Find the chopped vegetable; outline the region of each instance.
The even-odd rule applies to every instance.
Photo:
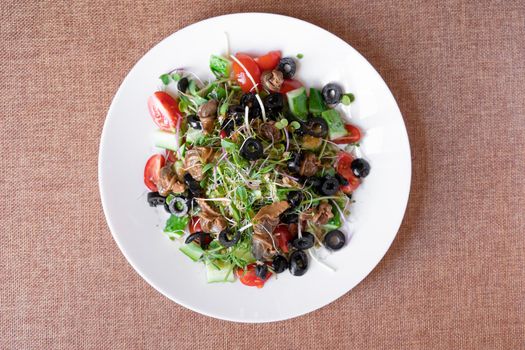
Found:
[[[314,250],[323,245],[335,251],[344,247],[345,236],[341,229],[349,210],[352,194],[370,172],[370,164],[363,158],[354,159],[352,155],[341,150],[347,143],[353,149],[362,138],[361,130],[352,125],[343,123],[342,114],[333,108],[340,102],[348,106],[355,98],[333,82],[323,86],[307,87],[293,78],[298,72],[297,61],[291,57],[281,58],[281,51],[271,51],[257,57],[241,53],[226,56],[212,55],[208,65],[215,78],[202,82],[194,73],[180,69],[160,76],[162,83],[176,88],[176,97],[159,90],[148,99],[148,110],[160,130],[153,133],[154,146],[167,150],[148,158],[144,172],[144,182],[150,191],[144,204],[166,210],[170,215],[164,227],[164,233],[172,240],[185,240],[179,250],[193,261],[205,264],[206,278],[209,283],[232,282],[237,278],[245,285],[261,288],[275,274],[288,270],[293,276],[302,276],[309,268],[309,254],[318,263]],[[304,56],[297,53],[298,60]]]

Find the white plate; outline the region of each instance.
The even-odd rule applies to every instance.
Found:
[[[115,240],[128,261],[143,278],[165,296],[194,311],[221,319],[243,322],[268,322],[292,318],[322,307],[349,291],[367,276],[383,257],[394,238],[401,223],[408,199],[411,174],[411,162],[408,138],[400,111],[389,89],[374,68],[354,49],[338,37],[312,24],[293,18],[273,14],[245,13],[212,18],[189,26],[173,34],[151,49],[131,70],[116,93],[107,116],[101,138],[99,158],[99,180],[102,202],[107,221]],[[178,243],[170,241],[161,232],[167,215],[162,209],[154,210],[146,204],[143,170],[146,160],[155,150],[152,145],[151,132],[156,128],[148,114],[146,98],[160,87],[159,75],[178,67],[184,67],[205,78],[211,77],[208,67],[209,55],[226,53],[225,31],[229,36],[231,51],[259,54],[279,48],[285,56],[305,55],[299,62],[296,77],[308,86],[322,87],[327,82],[336,81],[355,94],[356,100],[349,109],[352,122],[366,132],[360,149],[370,162],[372,171],[357,191],[349,225],[343,229],[353,236],[345,248],[327,257],[327,263],[337,268],[335,273],[312,261],[309,271],[303,277],[294,277],[286,272],[270,280],[263,289],[247,287],[240,283],[206,284],[204,265],[192,262],[178,250]]]

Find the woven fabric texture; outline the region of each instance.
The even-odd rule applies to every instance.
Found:
[[[525,349],[525,1],[512,1],[292,1],[51,1],[3,0],[0,5],[0,114],[0,341],[0,349],[464,349]],[[244,11],[272,12],[299,17],[337,34],[363,54],[383,76],[398,101],[408,129],[413,157],[412,191],[406,215],[395,242],[381,263],[360,285],[330,305],[300,318],[272,324],[251,325],[223,322],[191,312],[160,295],[131,268],[115,244],[103,217],[97,183],[97,158],[100,133],[110,101],[128,70],[150,47],[178,29],[211,16]]]

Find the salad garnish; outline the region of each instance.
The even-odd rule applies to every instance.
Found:
[[[245,53],[224,56],[212,54],[209,67],[215,78],[204,82],[188,70],[179,69],[159,76],[163,87],[148,97],[148,110],[159,130],[154,133],[155,146],[165,151],[153,155],[147,160],[144,172],[144,182],[149,191],[147,201],[151,207],[163,207],[170,215],[163,230],[170,239],[181,241],[180,251],[194,261],[205,263],[208,282],[233,282],[236,276],[244,285],[261,287],[274,275],[288,270],[294,276],[303,276],[311,265],[310,258],[320,261],[315,252],[323,247],[331,251],[343,249],[348,237],[341,229],[349,213],[353,193],[370,171],[369,161],[352,153],[362,137],[361,129],[345,121],[341,106],[349,105],[356,99],[353,94],[345,92],[339,84],[330,81],[325,86],[307,88],[295,77],[299,67],[295,58],[282,56],[280,51],[271,51],[255,58]]]

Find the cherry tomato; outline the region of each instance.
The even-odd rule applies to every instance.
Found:
[[[359,129],[355,126],[350,124],[345,124],[345,128],[348,132],[349,134],[345,136],[333,140],[334,143],[339,144],[345,144],[354,143],[358,142],[361,138],[361,133]]]
[[[157,183],[159,178],[161,168],[165,165],[165,158],[160,154],[155,154],[148,159],[145,166],[144,173],[144,182],[146,186],[150,190],[154,192],[158,191],[157,187]]]
[[[351,168],[351,164],[354,158],[351,154],[345,152],[341,152],[338,154],[337,167],[337,172],[347,180],[348,184],[344,186],[341,186],[341,190],[345,193],[350,193],[354,191],[360,185],[360,181],[353,173]]]
[[[299,81],[292,79],[284,79],[283,83],[281,86],[280,93],[286,94],[288,91],[291,91],[303,86]]]
[[[285,253],[289,253],[288,244],[292,237],[287,225],[283,224],[279,224],[275,229],[273,233],[281,250]]]
[[[247,286],[254,286],[258,288],[262,288],[267,280],[271,277],[272,273],[268,271],[265,279],[264,280],[256,276],[255,269],[256,263],[247,265],[246,270],[241,269],[237,269],[235,273],[241,282],[242,283]]]
[[[173,132],[176,128],[177,123],[178,119],[182,117],[178,107],[178,103],[176,99],[175,99],[167,93],[162,91],[158,91],[148,98],[148,108],[151,116],[158,127],[162,130]]]
[[[267,54],[257,57],[254,59],[261,71],[272,70],[277,66],[281,58],[281,51],[269,51]]]
[[[246,69],[253,79],[256,85],[260,84],[260,78],[261,72],[259,67],[252,57],[242,53],[238,53],[235,57],[239,60]],[[233,66],[234,75],[237,81],[245,93],[252,91],[254,87],[252,80],[248,76],[245,71],[238,63],[234,61]]]
[[[348,184],[344,186],[341,186],[340,188],[345,194],[349,194],[353,192],[358,188],[360,184],[360,180],[352,174],[352,176],[345,179],[348,181]]]
[[[177,160],[175,152],[174,152],[171,150],[166,150],[166,160],[168,163],[172,163],[176,161]]]
[[[221,130],[219,134],[220,138],[223,139],[227,137],[227,134],[225,130]]]
[[[197,216],[192,216],[189,223],[189,230],[190,234],[192,234],[196,232],[201,231],[200,218]]]

